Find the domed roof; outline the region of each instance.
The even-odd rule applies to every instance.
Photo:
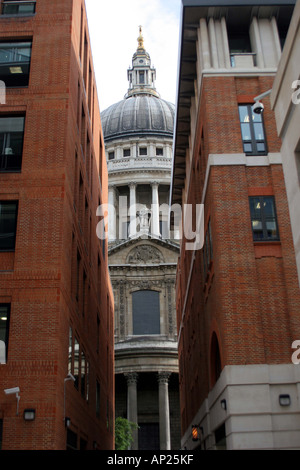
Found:
[[[129,97],[111,106],[101,113],[101,119],[104,137],[106,142],[133,135],[138,136],[155,136],[168,137],[172,138],[173,134],[174,126],[175,106],[155,95],[140,93]]]

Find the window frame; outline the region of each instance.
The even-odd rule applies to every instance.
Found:
[[[20,146],[21,150],[20,154],[16,154],[15,157],[20,161],[18,166],[13,167],[8,165],[9,159],[10,154],[2,153],[2,149],[0,147],[0,173],[17,173],[21,172],[22,168],[23,151],[24,147],[25,128],[25,124],[26,118],[25,114],[0,114],[0,120],[5,119],[23,118],[23,128],[21,142]],[[14,133],[12,128],[9,132],[3,133],[6,136]],[[4,138],[3,141],[4,143]]]
[[[25,38],[19,39],[14,37],[9,40],[8,39],[4,39],[0,41],[0,51],[8,50],[8,60],[2,62],[0,53],[0,73],[5,84],[6,88],[26,88],[29,86],[32,55],[32,50],[33,42],[32,37]],[[24,47],[30,49],[30,54],[27,61],[25,60],[20,60],[22,56],[21,51]],[[12,69],[17,69],[15,68],[21,69],[21,72],[16,70],[12,71]],[[20,78],[25,78],[23,81],[20,81]],[[22,65],[25,69],[23,71]],[[9,74],[8,70],[4,70],[9,68]],[[23,57],[27,57],[25,54]],[[7,74],[4,75],[5,71]]]
[[[132,292],[132,336],[150,336],[161,335],[161,306],[160,291],[155,290],[151,289],[140,289]],[[146,319],[145,310],[146,312],[146,303],[144,303],[143,313],[137,308],[141,299],[139,300],[137,296],[143,293],[149,296],[148,300],[149,302],[150,295],[148,294],[152,294],[151,305],[152,303],[152,310],[151,315],[152,321],[148,322]],[[157,305],[157,310],[154,310],[154,301]],[[141,328],[141,324],[143,320],[143,331]]]
[[[240,103],[238,106],[238,111],[240,127],[241,137],[243,145],[243,149],[246,156],[263,156],[268,154],[268,149],[266,133],[264,121],[262,114],[255,116],[260,117],[261,121],[254,122],[253,119],[253,110],[252,112],[253,103]],[[244,140],[243,135],[242,124],[249,124],[249,128],[250,132],[251,140]],[[255,135],[255,124],[261,124],[262,128],[263,134],[264,139],[257,139]],[[241,115],[240,111],[242,107],[247,108],[247,113],[249,117],[249,122],[241,121]],[[246,151],[245,145],[250,143],[252,146],[252,151]],[[258,150],[258,145],[263,143],[265,148],[262,152]]]
[[[5,0],[2,2],[1,9],[1,15],[6,16],[4,17],[17,16],[30,16],[35,15],[36,11],[36,1],[34,0],[25,0],[21,1],[15,0]],[[17,6],[23,6],[27,4],[30,4],[34,7],[32,12],[22,12],[18,11],[14,13],[5,13],[5,7],[14,4]]]
[[[17,226],[18,216],[19,202],[15,200],[0,200],[0,206],[1,208],[1,204],[15,204],[16,206],[15,214],[14,229],[13,248],[2,247],[0,243],[0,252],[15,252],[16,239],[17,235]],[[0,212],[0,219],[1,217],[1,210]],[[1,241],[1,237],[0,239]]]
[[[280,237],[278,221],[276,207],[276,203],[275,198],[272,194],[267,196],[249,196],[249,203],[250,213],[251,227],[253,239],[254,242],[280,242]],[[271,217],[266,216],[264,208],[264,203],[267,198],[273,201],[273,205],[274,217],[270,218]],[[260,220],[262,225],[262,229],[263,237],[261,238],[256,238],[255,233],[253,227],[253,222],[259,220]],[[252,207],[251,202],[256,199],[259,200],[261,208],[260,207],[261,218],[259,218],[252,213]],[[267,222],[271,220],[275,222],[276,230],[276,237],[269,237],[268,234]]]

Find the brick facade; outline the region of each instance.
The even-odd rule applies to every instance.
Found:
[[[10,252],[0,251],[0,304],[10,304],[10,318],[7,363],[0,365],[0,418],[3,426],[2,449],[65,449],[68,441],[71,447],[113,449],[114,419],[113,297],[108,273],[107,244],[96,237],[96,227],[100,219],[96,215],[97,205],[107,202],[108,181],[101,124],[84,1],[78,0],[53,1],[37,0],[35,15],[0,16],[1,28],[1,42],[32,40],[29,87],[6,88],[6,104],[0,106],[0,116],[18,114],[25,115],[25,124],[21,171],[0,173],[0,201],[18,201],[18,208],[15,250]],[[4,395],[4,389],[20,386],[19,414],[17,417],[15,395]],[[35,408],[36,416],[33,422],[24,422],[23,411],[27,408]],[[65,416],[71,417],[71,426],[67,429],[64,423],[64,398],[65,402]],[[63,380],[72,372],[77,382]]]
[[[293,425],[280,416],[273,429],[270,425],[270,434],[278,424],[278,443],[273,435],[272,442],[264,435],[259,442],[253,443],[253,430],[265,433],[269,425],[263,416],[260,424],[254,421],[260,412],[260,398],[255,399],[252,392],[261,379],[259,375],[262,366],[266,368],[285,365],[287,372],[291,365],[292,344],[300,335],[300,323],[299,319],[300,297],[295,257],[285,185],[280,153],[281,143],[277,133],[275,117],[268,99],[264,100],[265,109],[263,115],[267,151],[262,155],[246,155],[243,146],[238,105],[253,104],[255,97],[271,89],[275,75],[248,68],[243,74],[241,70],[205,70],[199,75],[199,63],[196,69],[194,87],[190,100],[189,135],[186,129],[187,119],[181,121],[188,94],[185,87],[187,73],[182,71],[193,55],[183,37],[177,130],[175,142],[175,164],[173,186],[173,202],[180,199],[182,204],[204,204],[204,246],[202,250],[187,251],[183,239],[177,273],[177,316],[179,336],[179,348],[182,442],[192,447],[200,444],[191,443],[191,426],[197,423],[202,430],[201,445],[216,448],[218,433],[222,427],[229,448],[297,447],[297,433],[293,431]],[[249,197],[274,197],[279,235],[277,240],[255,241],[253,237]],[[264,384],[279,390],[280,377],[270,376]],[[289,443],[284,441],[280,419],[291,432]],[[186,5],[184,32],[192,34],[188,24],[190,11]],[[235,402],[230,400],[230,393],[240,387],[242,391]],[[267,408],[269,413],[283,413],[282,409],[277,409],[278,398],[273,408]],[[183,170],[183,135],[186,139],[185,171]],[[299,416],[298,401],[293,398],[295,418]],[[218,20],[208,20],[209,27],[217,30]],[[227,401],[227,411],[222,410],[220,403],[221,397]],[[199,49],[204,46],[195,41],[199,61]],[[239,433],[234,427],[239,416]],[[200,30],[207,21],[200,18]],[[238,402],[241,408],[234,412]],[[269,394],[265,388],[265,398]]]

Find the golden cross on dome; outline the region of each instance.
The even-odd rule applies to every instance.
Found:
[[[144,39],[142,33],[142,26],[139,26],[139,32],[140,34],[138,38],[138,42],[139,46],[138,45],[138,50],[144,49]]]

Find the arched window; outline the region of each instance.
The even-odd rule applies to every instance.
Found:
[[[133,335],[145,335],[160,334],[160,305],[159,292],[148,290],[140,290],[142,291],[133,292],[132,297],[133,330]]]
[[[212,339],[211,342],[211,365],[210,363],[211,371],[211,386],[214,386],[218,379],[221,373],[222,368],[221,363],[219,344],[216,333],[213,333]]]

